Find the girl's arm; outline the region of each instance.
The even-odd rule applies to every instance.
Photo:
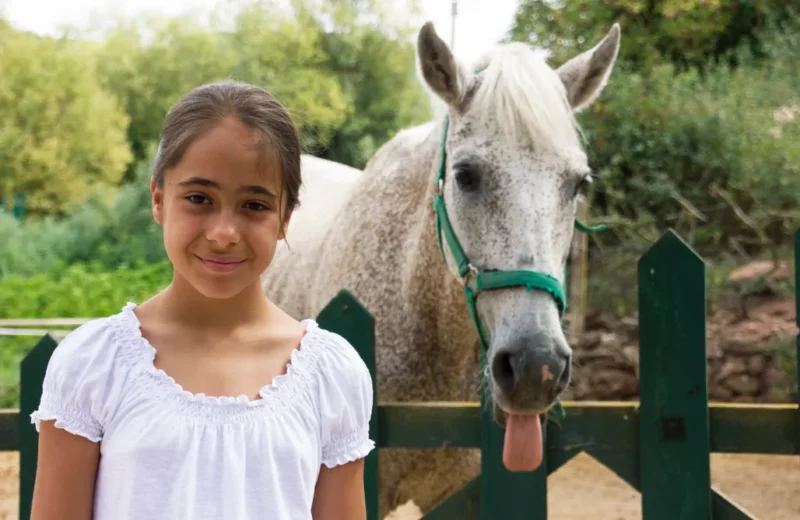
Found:
[[[314,520],[366,520],[366,512],[365,495],[363,479],[364,473],[364,458],[330,468],[322,465],[315,490],[312,508],[312,516]]]
[[[54,427],[54,421],[41,421],[39,437],[37,470],[32,503],[31,520],[92,520],[95,479],[99,458],[100,444],[70,433],[63,429]]]

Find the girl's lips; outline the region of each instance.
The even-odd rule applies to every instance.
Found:
[[[239,260],[215,258],[208,258],[197,256],[198,259],[209,269],[216,272],[229,272],[235,269],[239,266],[244,263],[244,260]]]

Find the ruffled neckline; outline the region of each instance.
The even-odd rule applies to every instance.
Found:
[[[121,316],[126,326],[124,330],[130,333],[130,337],[142,354],[140,358],[142,367],[152,376],[175,394],[187,402],[216,407],[244,407],[251,408],[264,406],[277,399],[282,391],[293,391],[299,379],[303,379],[303,371],[314,356],[312,336],[318,328],[316,321],[311,319],[302,320],[305,332],[298,345],[291,353],[285,372],[274,377],[272,381],[265,384],[259,389],[259,398],[253,400],[244,394],[237,396],[212,396],[201,393],[193,393],[184,389],[177,381],[162,369],[155,367],[156,348],[142,335],[141,324],[134,311],[137,307],[137,303],[129,302],[122,309]]]

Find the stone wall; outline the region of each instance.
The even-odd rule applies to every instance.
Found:
[[[717,402],[770,403],[791,403],[797,400],[796,372],[794,357],[796,328],[793,323],[793,314],[782,307],[776,307],[751,321],[737,322],[730,317],[715,315],[714,319],[709,319],[707,344],[709,399]],[[573,343],[574,357],[573,382],[565,400],[638,400],[639,381],[638,368],[638,321],[634,318],[614,320],[596,316],[587,323],[588,331]]]

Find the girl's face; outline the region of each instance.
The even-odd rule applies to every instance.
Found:
[[[165,174],[162,188],[158,188],[152,180],[151,185],[154,219],[162,225],[166,252],[173,265],[175,277],[184,279],[207,298],[228,299],[255,284],[259,286],[259,277],[269,265],[275,253],[277,241],[283,238],[290,216],[286,215],[281,226],[281,215],[286,203],[279,205],[282,177],[279,160],[265,153],[256,133],[233,118],[227,118],[190,144],[179,163]]]

